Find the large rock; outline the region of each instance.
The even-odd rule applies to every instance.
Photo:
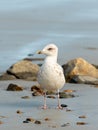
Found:
[[[12,65],[7,71],[8,74],[13,75],[17,78],[20,79],[32,80],[36,80],[37,75],[39,68],[40,67],[36,64],[34,64],[30,61],[26,60],[22,60]]]
[[[73,78],[69,81],[73,83],[78,83],[87,84],[98,85],[98,78],[96,78],[89,76],[77,75],[73,77],[71,77]]]
[[[74,59],[68,62],[67,64],[63,65],[64,73],[65,77],[67,82],[71,82],[70,81],[72,82],[73,77],[79,75],[86,76],[95,77],[93,78],[98,78],[98,69],[97,69],[92,65],[85,60],[81,58],[76,58],[78,59]]]

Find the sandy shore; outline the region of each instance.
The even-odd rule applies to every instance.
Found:
[[[12,129],[17,130],[29,130],[33,129],[37,130],[37,129],[41,130],[52,129],[61,130],[59,129],[79,130],[85,129],[88,130],[94,130],[98,128],[98,124],[97,122],[98,118],[97,113],[98,115],[98,103],[96,99],[98,98],[98,88],[89,85],[75,84],[66,84],[63,89],[71,89],[75,90],[74,94],[78,96],[73,98],[61,99],[61,103],[63,104],[67,104],[68,105],[67,109],[72,111],[66,111],[66,109],[60,110],[55,109],[57,103],[57,99],[47,99],[47,104],[48,102],[49,109],[45,110],[43,110],[40,108],[43,103],[43,98],[42,96],[32,97],[32,93],[31,93],[30,89],[33,84],[36,84],[36,82],[17,80],[13,81],[0,81],[0,119],[1,123],[0,125],[0,129],[5,130]],[[24,87],[24,91],[20,92],[14,92],[6,91],[6,89],[9,83],[15,83],[23,86]],[[26,120],[26,118],[30,118],[29,117],[39,121],[42,123],[40,124],[36,124],[33,122],[28,123],[24,123],[22,122]],[[87,123],[84,125],[77,125],[78,122],[82,123],[80,122]],[[23,96],[29,96],[29,98],[27,99],[22,99]],[[19,110],[23,113],[18,114],[17,115],[17,110]],[[83,116],[84,114],[85,118],[79,118],[79,116]],[[45,119],[47,119],[48,118],[47,122]]]

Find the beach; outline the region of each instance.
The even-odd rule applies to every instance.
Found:
[[[33,97],[30,88],[33,84],[37,84],[36,83],[32,83],[32,81],[26,81],[18,80],[16,81],[1,81],[0,84],[0,110],[0,121],[2,121],[2,124],[0,124],[0,128],[4,130],[13,129],[20,129],[18,130],[26,129],[30,129],[28,130],[34,129],[38,129],[42,130],[49,129],[58,129],[56,130],[63,129],[70,129],[68,130],[81,129],[79,130],[85,129],[89,130],[92,129],[96,130],[98,127],[97,119],[98,119],[97,113],[98,113],[97,108],[98,110],[98,103],[96,99],[97,99],[98,88],[95,88],[94,86],[79,84],[66,84],[63,89],[63,90],[70,89],[75,90],[74,94],[77,96],[73,98],[61,99],[61,104],[65,104],[68,105],[67,110],[68,108],[68,112],[65,107],[63,110],[60,110],[56,109],[57,101],[56,99],[51,99],[47,98],[47,104],[50,108],[46,110],[41,109],[41,107],[43,103],[43,97],[41,96]],[[24,86],[24,90],[21,92],[14,92],[6,91],[6,89],[9,83],[15,83]],[[26,123],[22,122],[26,120],[26,118],[32,118],[41,122],[41,124],[34,124],[34,122]],[[82,125],[77,125],[77,122],[83,122],[86,124]],[[26,99],[22,99],[23,96],[28,96],[30,97]],[[18,110],[22,112],[23,113],[18,114],[17,112]],[[81,116],[85,116],[85,118],[78,118]],[[50,120],[44,120],[48,118]],[[68,124],[66,125],[64,127],[64,124]]]
[[[81,57],[88,61],[89,63],[93,64],[98,65],[97,55],[98,53],[98,35],[97,37],[98,29],[98,2],[91,0],[79,0],[63,0],[47,0],[47,2],[37,0],[36,2],[29,0],[30,1],[24,0],[14,0],[16,1],[9,0],[9,2],[6,0],[0,2],[0,50],[0,74],[4,73],[11,65],[29,56],[27,54],[34,54],[33,58],[39,58],[41,57],[37,54],[35,52],[41,49],[49,43],[54,43],[58,46],[59,50],[58,63],[62,65],[75,58]],[[71,90],[75,90],[74,93],[76,96],[72,98],[61,99],[61,104],[65,104],[69,106],[61,110],[56,109],[57,101],[56,99],[47,98],[49,109],[46,110],[40,109],[43,104],[43,96],[32,96],[31,87],[32,85],[37,84],[37,81],[13,80],[7,80],[5,81],[0,81],[0,129],[5,130],[12,129],[17,130],[29,130],[33,129],[38,130],[54,129],[58,130],[62,129],[77,130],[83,130],[81,129],[90,130],[98,130],[98,124],[97,122],[98,118],[98,104],[97,100],[98,96],[98,89],[94,85],[76,84],[72,84],[66,83],[61,91],[69,89]],[[23,86],[23,91],[19,92],[12,92],[6,90],[10,83],[14,83]],[[35,120],[40,121],[40,125],[33,122],[25,123],[26,118],[32,118]],[[38,65],[44,61],[37,61]],[[28,96],[30,98],[23,99],[24,96]],[[20,113],[16,113],[19,109]],[[31,62],[36,63],[36,60]]]

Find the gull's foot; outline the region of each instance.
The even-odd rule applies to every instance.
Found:
[[[62,110],[63,108],[63,106],[62,108],[60,104],[59,106],[58,104],[57,109]]]
[[[49,108],[45,105],[41,107],[41,108],[45,110]]]

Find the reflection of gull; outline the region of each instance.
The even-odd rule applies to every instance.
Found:
[[[62,68],[57,62],[58,49],[56,45],[52,44],[47,45],[43,50],[42,50],[37,53],[40,54],[45,54],[46,56],[46,57],[43,64],[40,69],[38,73],[38,81],[41,87],[44,91],[45,92],[44,95],[44,107],[42,108],[46,109],[47,108],[46,103],[46,92],[47,90],[54,91],[56,90],[58,93],[58,107],[60,110],[61,106],[59,100],[59,89],[60,89],[64,86],[65,82],[65,80]]]

